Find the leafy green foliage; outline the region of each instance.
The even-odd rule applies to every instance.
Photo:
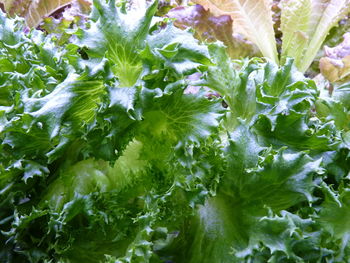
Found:
[[[280,68],[270,62],[264,62],[257,60],[238,62],[231,61],[226,55],[222,46],[210,45],[209,50],[217,65],[210,67],[199,84],[206,85],[220,93],[227,104],[229,109],[224,118],[223,135],[225,167],[215,196],[210,198],[199,208],[188,242],[188,250],[178,259],[179,263],[189,257],[188,262],[316,262],[327,259],[341,262],[348,258],[346,229],[334,230],[336,224],[332,219],[331,213],[339,213],[339,218],[346,218],[347,209],[342,206],[343,199],[337,203],[339,210],[329,200],[330,195],[336,198],[339,194],[329,186],[326,192],[322,190],[331,180],[345,192],[349,170],[348,160],[347,129],[342,126],[335,126],[330,113],[324,114],[329,118],[324,118],[314,111],[314,106],[319,98],[315,84],[294,69],[292,60],[287,61],[286,65]],[[335,230],[342,234],[331,239]],[[341,107],[338,114],[347,114]],[[329,229],[325,231],[325,225],[329,222]]]
[[[75,43],[67,43],[62,46],[56,46],[55,35],[44,36],[41,32],[33,30],[27,34],[23,33],[23,23],[20,19],[10,20],[1,15],[1,58],[4,62],[1,72],[1,168],[0,184],[1,192],[1,260],[8,262],[71,261],[99,262],[104,260],[106,255],[121,262],[141,262],[158,258],[156,251],[169,242],[171,236],[192,213],[193,207],[203,200],[213,186],[210,179],[215,176],[205,173],[210,167],[209,162],[216,150],[209,147],[210,137],[217,128],[222,109],[218,101],[210,101],[204,96],[187,95],[184,91],[189,83],[183,79],[197,70],[199,66],[210,63],[206,48],[198,45],[190,33],[183,32],[169,24],[165,29],[156,24],[150,31],[151,19],[156,8],[156,2],[148,8],[138,25],[125,23],[126,14],[115,6],[115,1],[95,1],[92,18],[87,30],[80,29],[75,32],[79,37]]]
[[[0,262],[10,262],[194,262],[345,262],[349,260],[349,177],[350,173],[349,90],[346,83],[326,96],[315,83],[296,70],[290,58],[281,68],[271,61],[256,58],[237,61],[230,60],[222,44],[212,43],[207,46],[198,43],[191,33],[177,28],[167,19],[154,18],[158,2],[152,2],[134,21],[123,4],[117,5],[114,0],[95,0],[90,19],[84,26],[65,30],[68,37],[58,40],[56,31],[49,35],[34,29],[26,33],[23,19],[10,19],[0,12],[0,178]],[[197,93],[188,94],[188,87],[203,86]]]

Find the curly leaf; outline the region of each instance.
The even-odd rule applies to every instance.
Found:
[[[135,11],[124,14],[121,9],[117,8],[115,0],[95,0],[91,16],[91,27],[87,30],[81,30],[79,45],[87,48],[88,57],[101,59],[107,51],[106,57],[111,61],[113,73],[117,76],[122,87],[130,87],[134,85],[138,79],[142,70],[142,63],[139,52],[145,47],[145,40],[148,34],[152,18],[157,9],[157,0],[141,15]]]

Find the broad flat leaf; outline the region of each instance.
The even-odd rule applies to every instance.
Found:
[[[300,64],[299,69],[303,72],[305,72],[312,62],[326,37],[331,28],[335,26],[340,19],[343,18],[350,9],[350,0],[330,0],[326,1],[322,0],[313,0],[312,3],[312,10],[310,18],[309,33],[309,42],[306,48],[305,55]]]
[[[194,2],[208,8],[215,15],[231,15],[233,22],[233,32],[241,33],[251,41],[256,44],[264,56],[272,60],[276,63],[278,63],[277,51],[276,46],[275,36],[273,28],[271,5],[271,0],[220,0],[216,1],[212,0],[195,0]]]
[[[347,0],[294,0],[282,0],[281,29],[283,35],[282,40],[283,40],[282,47],[281,61],[283,64],[287,56],[295,59],[295,63],[297,67],[301,72],[305,72],[311,64],[330,30],[341,20],[350,9],[350,2]]]
[[[310,0],[293,0],[289,1],[285,0],[281,2],[282,6],[281,23],[280,27],[283,33],[282,40],[282,51],[281,64],[285,64],[286,57],[290,57],[294,58],[297,67],[299,67],[299,64],[305,51],[306,46],[309,40],[308,32],[309,28],[309,24],[311,12],[311,4]]]

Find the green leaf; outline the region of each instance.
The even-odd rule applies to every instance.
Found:
[[[232,62],[225,51],[224,47],[217,44],[210,44],[209,49],[210,53],[216,65],[209,67],[202,84],[219,93],[223,98],[232,112],[234,118],[240,118],[244,120],[250,121],[255,114],[256,106],[256,100],[255,96],[256,90],[256,83],[254,80],[254,72],[258,67],[254,62],[250,63],[249,62],[243,65],[240,71],[235,70],[236,65]]]
[[[309,28],[309,24],[311,13],[312,8],[311,7],[312,4],[310,0],[294,1],[295,0],[289,1],[285,0],[281,2],[282,6],[281,21],[281,30],[283,33],[282,39],[282,43],[281,64],[285,63],[287,57],[292,57],[295,61],[297,67],[300,68],[300,64],[303,60],[303,57],[310,39],[308,34]]]
[[[164,62],[164,67],[173,69],[178,74],[188,75],[197,72],[197,67],[204,65],[211,65],[211,62],[209,58],[209,54],[206,46],[199,45],[197,40],[195,40],[190,32],[184,31],[177,28],[173,24],[168,24],[165,29],[161,29],[160,32],[151,35],[146,39],[150,50],[144,52],[143,55],[146,64],[154,65],[157,60]]]
[[[226,148],[227,167],[216,196],[208,199],[204,205],[199,209],[197,217],[193,224],[195,225],[191,247],[189,251],[190,262],[240,262],[244,259],[252,256],[253,250],[259,247],[260,242],[270,249],[268,256],[276,256],[281,252],[288,257],[298,258],[292,248],[294,240],[293,235],[301,230],[306,231],[308,226],[313,224],[312,220],[303,220],[297,216],[283,211],[303,202],[313,200],[312,193],[315,186],[313,175],[323,172],[320,166],[321,160],[314,161],[305,153],[289,153],[284,147],[276,151],[259,146],[256,135],[243,125],[237,128],[230,136],[229,144]],[[271,212],[281,213],[282,217],[270,217]],[[306,234],[305,237],[296,237],[301,239],[308,238]]]
[[[335,145],[339,144],[339,139],[336,134],[332,123],[324,124],[317,119],[313,120],[309,119],[302,113],[297,113],[292,111],[287,114],[279,114],[276,119],[270,119],[264,115],[261,115],[253,127],[262,138],[261,139],[266,145],[275,144],[280,146],[287,145],[293,149],[304,150],[324,151],[333,149]]]
[[[102,82],[103,81],[91,79],[85,76],[80,77],[74,74],[70,74],[64,82],[57,86],[55,90],[49,94],[41,98],[24,98],[25,106],[25,112],[28,113],[35,118],[35,125],[38,125],[49,133],[50,139],[57,135],[64,121],[81,127],[83,125],[91,122],[94,118],[99,105],[99,104],[105,91]]]
[[[198,142],[210,135],[216,128],[218,124],[218,118],[221,116],[220,111],[220,107],[216,101],[210,101],[202,95],[203,93],[194,95],[188,94],[183,94],[183,91],[179,91],[172,94],[163,94],[163,96],[157,97],[143,95],[144,99],[142,102],[144,110],[143,116],[143,120],[138,129],[141,134],[149,134],[146,136],[151,136],[157,140],[163,140],[165,137],[168,142],[181,142],[183,143],[187,141]]]
[[[324,118],[327,120],[333,120],[336,127],[340,130],[348,131],[350,128],[350,113],[344,106],[341,102],[330,99],[326,99],[324,100],[318,100],[316,104],[316,108],[318,115],[319,116]]]
[[[282,210],[298,201],[296,197],[300,194],[299,198],[311,198],[310,193],[313,184],[312,179],[309,175],[312,172],[317,170],[320,164],[320,160],[314,162],[303,152],[295,154],[285,152],[284,147],[275,152],[261,147],[256,140],[255,135],[248,131],[242,127],[236,130],[230,137],[230,144],[227,149],[228,164],[229,164],[226,180],[231,183],[224,184],[225,193],[230,193],[230,191],[247,202],[258,202],[261,197],[265,205],[273,209],[278,209]],[[254,189],[258,184],[260,189]]]
[[[326,191],[325,188],[324,192],[326,196],[324,203],[321,205],[325,208],[321,211],[319,220],[323,227],[333,235],[337,239],[345,237],[346,239],[346,233],[350,231],[350,226],[348,222],[348,219],[350,215],[350,211],[349,204],[350,193],[349,189],[343,189],[340,194],[332,195],[330,190]]]
[[[157,1],[153,2],[146,11],[144,15],[140,15],[131,11],[127,14],[123,13],[116,5],[115,0],[95,0],[91,16],[90,28],[87,30],[81,30],[78,32],[80,40],[79,45],[88,49],[86,51],[90,58],[94,58],[101,59],[105,54],[111,65],[113,73],[117,76],[121,87],[131,87],[137,82],[142,70],[142,63],[139,52],[145,47],[145,40],[148,34],[152,18],[157,8]]]

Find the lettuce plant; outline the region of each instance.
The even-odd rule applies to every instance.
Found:
[[[233,20],[233,32],[240,33],[258,46],[264,57],[271,59],[276,63],[284,64],[287,57],[292,57],[295,61],[295,65],[301,72],[305,72],[310,66],[331,28],[335,26],[349,11],[350,5],[349,1],[345,0],[285,0],[279,1],[281,6],[281,14],[280,29],[282,33],[282,48],[280,58],[278,58],[271,6],[272,0],[263,0],[259,1],[251,0],[222,0],[218,1],[206,0],[196,0],[192,2],[203,5],[216,15],[230,15]]]
[[[208,198],[203,206],[198,209],[188,253],[182,257],[191,259],[183,262],[319,262],[323,260],[342,262],[349,258],[347,240],[347,227],[339,221],[343,221],[347,210],[341,202],[335,205],[346,193],[347,177],[349,173],[349,154],[347,129],[335,126],[336,116],[327,115],[326,119],[313,109],[315,103],[327,103],[319,97],[316,86],[293,68],[290,59],[282,69],[270,62],[265,63],[255,60],[243,63],[238,71],[233,69],[240,65],[236,65],[226,56],[223,47],[209,46],[210,51],[217,65],[209,67],[202,83],[207,85],[222,94],[228,106],[228,110],[223,121],[225,134],[223,138],[225,163],[223,173],[215,196]],[[340,109],[341,114],[350,115],[345,109]],[[332,218],[331,213],[339,215]],[[336,230],[340,225],[345,226]]]
[[[56,47],[54,40],[35,30],[25,34],[23,21],[19,19],[11,20],[1,14],[1,141],[0,183],[1,187],[1,262],[40,262],[53,260],[57,262],[97,262],[107,260],[106,256],[115,258],[120,262],[143,262],[159,257],[155,253],[174,238],[184,222],[191,214],[195,205],[201,202],[215,184],[212,180],[215,174],[206,172],[218,167],[210,167],[209,160],[218,158],[217,149],[208,147],[216,144],[216,139],[211,137],[217,128],[222,108],[220,103],[205,97],[183,93],[188,84],[186,76],[197,71],[199,66],[210,64],[207,49],[197,44],[190,34],[175,28],[171,25],[150,24],[157,6],[156,2],[149,7],[139,21],[127,20],[127,14],[116,8],[115,2],[96,1],[87,30],[77,30],[75,42]]]
[[[27,32],[23,18],[10,19],[0,12],[0,262],[131,262],[346,262],[350,259],[349,232],[349,197],[350,145],[349,90],[345,84],[330,95],[296,69],[291,58],[281,67],[271,60],[258,58],[235,61],[229,58],[221,43],[199,44],[189,31],[176,28],[169,20],[156,17],[157,0],[143,10],[126,10],[125,5],[117,6],[114,0],[95,0],[90,18],[84,27],[68,30],[69,41],[58,44],[56,36],[33,29]],[[204,86],[196,93],[189,93],[187,88]]]

